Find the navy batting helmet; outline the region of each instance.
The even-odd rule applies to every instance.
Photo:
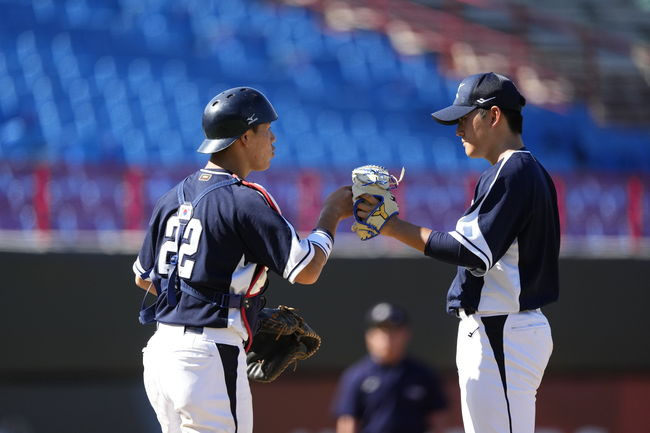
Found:
[[[277,120],[278,116],[275,110],[267,98],[258,90],[248,87],[236,87],[222,92],[213,98],[204,109],[202,125],[206,138],[199,147],[198,152],[203,153],[213,153],[218,152],[228,147],[250,128],[256,125]]]

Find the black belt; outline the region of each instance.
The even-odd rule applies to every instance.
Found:
[[[204,329],[203,327],[191,326],[184,326],[184,333],[202,334]]]
[[[477,313],[476,312],[476,310],[470,308],[460,307],[458,308],[452,308],[450,309],[451,313],[458,317],[460,317],[460,311],[462,308],[467,316]]]

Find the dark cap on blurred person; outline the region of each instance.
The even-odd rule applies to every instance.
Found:
[[[386,302],[382,302],[373,306],[366,314],[366,323],[368,328],[383,326],[392,326],[396,327],[408,325],[409,321],[408,317],[404,309],[394,304]]]
[[[447,125],[452,125],[457,123],[459,119],[477,108],[483,108],[488,109],[493,106],[497,106],[502,109],[520,112],[526,102],[524,98],[510,79],[500,74],[490,72],[472,75],[463,79],[459,85],[455,100],[452,105],[431,114],[433,118],[440,123]]]

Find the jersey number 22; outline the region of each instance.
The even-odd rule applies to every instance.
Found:
[[[165,232],[165,241],[162,245],[160,250],[158,262],[158,274],[166,276],[169,272],[170,258],[176,253],[178,253],[178,274],[181,278],[190,279],[195,261],[189,258],[197,252],[202,228],[201,221],[195,218],[190,219],[185,229],[179,251],[176,251],[177,248],[175,239],[176,233],[180,226],[179,218],[176,216],[171,216],[167,222]]]

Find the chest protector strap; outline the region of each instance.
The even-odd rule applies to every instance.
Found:
[[[171,258],[168,277],[166,281],[162,279],[159,297],[166,293],[168,305],[174,307],[178,304],[177,289],[204,302],[217,305],[221,308],[240,308],[242,321],[247,331],[248,337],[246,352],[250,349],[256,329],[258,312],[264,307],[263,297],[259,296],[263,293],[264,288],[253,294],[251,293],[259,279],[268,270],[265,266],[258,264],[253,277],[245,294],[219,293],[215,292],[203,293],[193,288],[180,278],[178,274],[178,252],[181,246],[183,237],[188,224],[192,217],[194,209],[207,194],[219,188],[240,182],[244,186],[256,190],[265,200],[269,207],[277,212],[281,213],[278,205],[263,187],[255,183],[248,182],[233,175],[232,177],[212,185],[204,190],[191,203],[185,202],[184,187],[187,178],[178,186],[177,191],[179,206],[177,214],[179,219],[179,226],[175,239],[177,253]],[[156,303],[146,307],[143,299],[140,315],[140,323],[145,324],[155,322],[155,311]]]
[[[257,264],[255,272],[245,296],[245,301],[251,301],[251,308],[241,307],[241,316],[249,337],[244,351],[248,352],[252,344],[254,335],[257,329],[258,314],[264,306],[260,296],[263,290],[254,294],[250,293],[258,280],[267,270],[265,266]],[[242,180],[243,185],[256,191],[264,198],[270,208],[281,214],[281,210],[273,198],[269,195],[265,189],[258,184]]]
[[[192,217],[194,209],[207,194],[219,188],[240,182],[239,178],[233,176],[210,186],[203,191],[191,202],[185,202],[184,186],[188,178],[185,178],[177,188],[177,194],[179,205],[177,214],[179,221],[179,226],[175,233],[176,252],[170,259],[168,278],[161,281],[161,289],[158,296],[167,295],[167,304],[173,308],[178,304],[177,290],[183,291],[205,302],[215,303],[224,308],[239,308],[243,301],[244,295],[213,293],[206,295],[194,289],[182,280],[178,274],[179,258],[178,252],[180,250],[187,226]],[[156,303],[146,307],[143,298],[139,321],[143,324],[155,322]]]

